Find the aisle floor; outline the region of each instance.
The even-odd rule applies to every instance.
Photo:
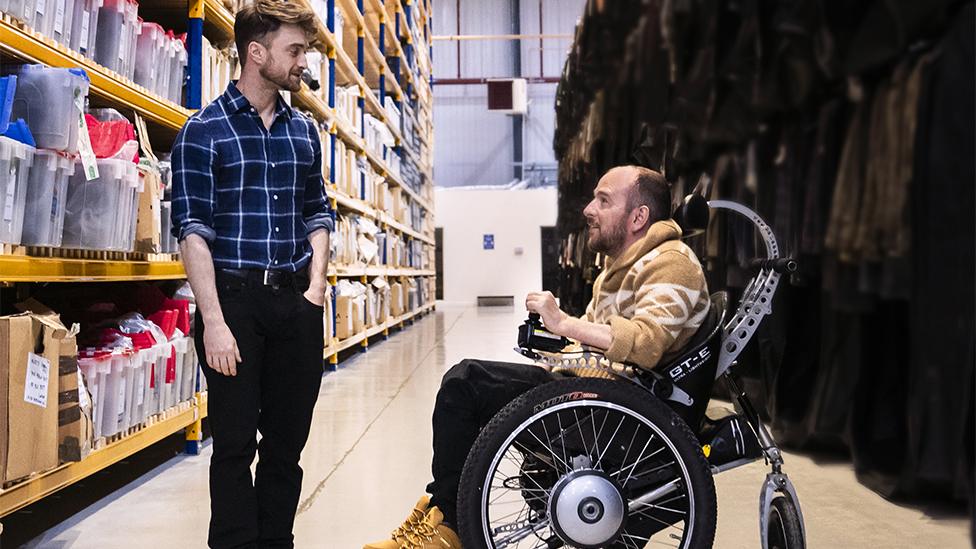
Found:
[[[517,325],[524,315],[512,309],[484,309],[440,304],[437,310],[393,337],[342,363],[340,370],[324,377],[309,442],[303,454],[304,486],[295,528],[297,548],[358,549],[363,543],[383,538],[404,518],[428,482],[430,455],[430,415],[441,376],[455,362],[467,357],[520,361],[512,349]],[[152,547],[205,547],[209,508],[207,477],[211,448],[208,443],[201,455],[175,457],[34,539],[27,547],[70,549]],[[892,504],[856,482],[850,464],[840,461],[820,463],[802,455],[787,455],[787,470],[800,493],[811,548],[968,548],[968,521],[958,513],[940,513]],[[715,548],[758,548],[758,494],[765,471],[761,462],[717,476],[719,519]]]

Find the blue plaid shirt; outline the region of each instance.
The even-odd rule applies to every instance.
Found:
[[[189,119],[176,138],[172,152],[173,182],[172,205],[173,235],[181,241],[195,233],[209,243],[216,268],[281,270],[295,272],[307,265],[312,253],[308,235],[321,228],[332,232],[334,225],[333,214],[326,197],[322,173],[321,145],[316,125],[304,115],[295,112],[279,97],[270,131],[266,129],[260,116],[232,82],[223,94]]]

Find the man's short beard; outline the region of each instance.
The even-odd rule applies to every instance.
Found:
[[[604,254],[611,255],[618,252],[625,240],[625,228],[622,223],[614,226],[607,232],[607,227],[601,226],[597,237],[588,239],[588,245],[591,251]]]
[[[273,83],[281,89],[293,92],[298,92],[301,88],[301,81],[299,80],[295,84],[290,78],[290,73],[286,72],[282,74],[275,74],[273,71],[278,65],[272,60],[268,65],[259,69],[259,72],[264,79]]]

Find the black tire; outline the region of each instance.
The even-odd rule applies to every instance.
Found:
[[[799,515],[792,501],[784,496],[777,496],[771,502],[768,526],[768,549],[805,549],[805,543]]]
[[[679,547],[683,549],[710,549],[714,540],[717,512],[714,484],[710,468],[697,438],[688,427],[671,409],[645,390],[628,382],[589,378],[573,378],[549,383],[531,390],[511,402],[497,414],[481,432],[468,455],[459,486],[457,513],[459,531],[463,546],[467,549],[495,549],[494,543],[487,539],[482,517],[490,516],[482,506],[488,499],[484,492],[486,483],[491,491],[496,469],[494,463],[500,468],[506,448],[501,447],[511,438],[508,448],[516,448],[517,442],[511,436],[523,425],[527,432],[540,421],[549,421],[564,410],[590,412],[592,418],[609,403],[616,406],[604,415],[604,424],[611,413],[636,420],[635,433],[644,428],[656,431],[660,436],[660,444],[673,458],[669,465],[685,494],[685,514],[690,526],[681,530]],[[522,466],[519,485],[526,486],[524,477],[531,473],[525,471],[526,458]],[[600,434],[594,434],[592,447],[596,449],[604,431],[601,425]],[[611,547],[631,547],[621,542],[612,543]],[[604,446],[618,452],[616,444],[608,443]],[[616,443],[616,430],[607,440]],[[649,524],[646,518],[629,519]],[[505,489],[512,490],[508,485],[511,477],[504,481]],[[549,547],[562,547],[562,542],[555,542]],[[560,436],[565,446],[568,436]],[[627,464],[627,455],[623,456],[623,463]],[[632,511],[627,510],[628,516],[635,516]],[[643,478],[654,477],[653,472]],[[590,445],[584,440],[584,449]],[[622,468],[616,474],[624,475]],[[670,543],[678,541],[672,537]]]

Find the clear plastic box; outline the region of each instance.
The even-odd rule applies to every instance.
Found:
[[[135,59],[134,82],[154,92],[157,90],[157,79],[160,75],[160,69],[165,58],[165,48],[168,44],[168,40],[162,27],[156,23],[144,22],[141,25],[141,31],[137,42]]]
[[[38,148],[62,151],[74,154],[78,152],[78,123],[79,109],[75,100],[76,94],[86,98],[89,88],[88,78],[78,69],[53,68],[40,65],[24,65],[14,69],[17,79],[17,86],[11,115],[12,119],[23,118],[29,126]]]
[[[73,11],[69,47],[87,57],[92,59],[96,42],[99,12],[102,4],[102,0],[73,0]]]
[[[35,246],[60,247],[62,242],[67,184],[69,178],[75,172],[75,160],[57,152],[44,150],[37,150],[31,167],[26,197],[26,204],[21,244]]]
[[[127,383],[126,372],[129,359],[123,354],[113,354],[109,362],[110,368],[104,379],[102,390],[104,395],[102,418],[102,436],[111,436],[125,428],[124,423]]]
[[[102,427],[104,416],[105,387],[107,383],[107,378],[111,372],[112,358],[109,354],[101,357],[79,358],[78,364],[92,397],[93,408],[92,413],[92,420],[95,439],[103,436]]]
[[[181,40],[173,38],[170,42],[170,68],[168,78],[168,88],[163,96],[178,104],[182,104],[182,94],[185,71],[188,59],[186,50]]]
[[[35,12],[35,0],[8,0],[6,8],[4,11],[12,17],[28,24],[33,25],[33,21]]]
[[[11,244],[20,244],[22,235],[29,174],[34,155],[34,148],[9,138],[0,136],[0,173],[5,176],[0,178],[0,242]]]
[[[99,178],[87,182],[83,169],[77,168],[68,185],[62,247],[101,250],[123,250],[127,248],[121,235],[130,233],[129,227],[122,228],[121,224],[131,217],[133,197],[139,183],[139,175],[135,164],[127,160],[101,159],[97,161]]]
[[[110,70],[120,73],[124,71],[127,55],[128,41],[127,0],[105,0],[98,13],[97,23],[98,31],[95,42],[94,58],[96,62]]]
[[[125,3],[125,27],[123,31],[123,53],[121,70],[120,71],[122,75],[131,80],[134,74],[136,48],[138,36],[141,31],[140,21],[138,15],[138,3],[134,0],[130,0]]]
[[[49,36],[60,43],[66,46],[70,46],[70,38],[72,30],[72,25],[75,8],[75,0],[53,0],[54,4],[54,14],[51,32]]]

